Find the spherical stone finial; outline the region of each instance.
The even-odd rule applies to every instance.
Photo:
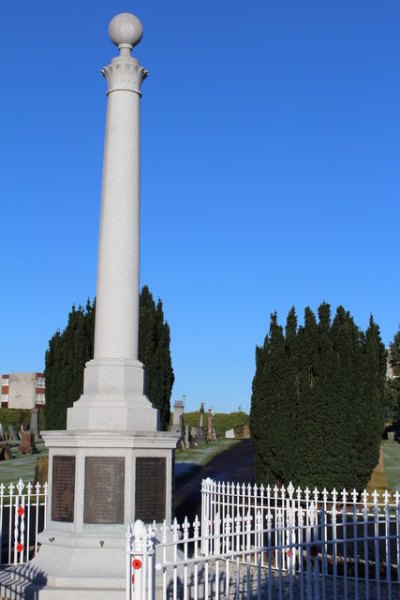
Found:
[[[143,27],[139,19],[131,13],[120,13],[113,18],[110,23],[108,32],[111,40],[116,46],[120,47],[120,45],[134,47],[139,43],[143,35]]]

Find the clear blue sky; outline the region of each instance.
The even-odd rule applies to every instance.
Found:
[[[187,410],[197,408],[202,401],[219,412],[249,407],[256,344],[261,344],[268,327],[270,313],[276,309],[283,323],[292,304],[301,315],[306,304],[316,309],[322,300],[346,306],[360,327],[366,328],[371,311],[380,325],[384,342],[389,344],[400,324],[399,231],[400,157],[400,3],[396,0],[142,0],[134,2],[69,0],[65,2],[20,0],[0,3],[2,92],[0,101],[1,151],[0,176],[2,194],[0,252],[2,269],[1,302],[0,372],[42,370],[48,341],[57,329],[63,329],[72,304],[83,304],[95,294],[99,209],[106,98],[106,84],[99,72],[118,53],[106,35],[109,21],[118,12],[132,11],[142,20],[146,34],[134,53],[151,74],[142,87],[142,280],[162,302],[171,327],[173,363],[176,377],[172,400],[187,395]]]

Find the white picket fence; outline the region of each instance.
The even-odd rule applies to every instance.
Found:
[[[28,561],[35,555],[38,549],[37,535],[45,528],[48,490],[48,485],[25,483],[20,479],[17,484],[10,483],[10,485],[0,484],[0,564],[16,564]]]
[[[321,491],[316,488],[313,490],[296,488],[290,483],[287,487],[269,486],[219,482],[207,478],[202,481],[201,492],[202,500],[201,507],[201,519],[203,524],[202,535],[206,534],[207,523],[214,521],[216,514],[223,520],[227,514],[234,518],[238,516],[244,517],[248,512],[255,518],[256,512],[260,511],[263,517],[267,513],[273,512],[278,508],[284,511],[291,510],[308,509],[312,503],[319,510],[323,510],[325,514],[332,514],[344,510],[351,515],[355,512],[362,515],[367,509],[372,512],[377,507],[381,508],[389,507],[390,513],[395,514],[400,502],[400,492],[396,491],[392,497],[387,490],[380,495],[376,490],[370,494],[365,490],[360,494],[354,489],[351,493],[344,489],[340,493],[335,489],[329,491],[325,488]]]
[[[145,526],[139,521],[129,529],[127,544],[127,600],[172,600],[245,599],[289,600],[400,599],[400,493],[390,494],[333,492],[287,488],[236,485],[208,480],[202,482],[202,519],[189,523],[187,519],[180,525],[175,521],[171,526]],[[38,550],[37,534],[46,526],[48,484],[24,484],[21,480],[16,484],[0,485],[0,535],[2,564],[15,564],[29,561]]]
[[[169,527],[165,524],[159,528],[154,524],[146,528],[139,520],[128,532],[127,557],[127,600],[200,600],[225,598],[310,600],[385,599],[400,599],[400,520],[399,493],[394,494],[393,503],[387,491],[381,498],[375,491],[369,503],[367,491],[359,496],[354,492],[349,503],[347,493],[337,494],[301,492],[277,488],[273,490],[238,486],[230,484],[211,485],[208,479],[202,485],[203,496],[202,523],[197,518],[192,525],[186,519],[180,526],[176,521]]]

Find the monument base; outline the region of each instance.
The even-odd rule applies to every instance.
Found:
[[[89,430],[100,431],[132,431],[136,430],[156,432],[159,428],[159,411],[153,407],[149,400],[145,395],[145,373],[143,364],[139,361],[124,359],[103,359],[94,359],[86,363],[84,373],[84,387],[82,396],[67,411],[67,430],[76,431],[85,431]]]
[[[100,600],[122,600],[126,598],[126,535],[128,526],[138,518],[146,523],[171,521],[173,517],[174,455],[178,434],[169,432],[66,431],[43,431],[43,436],[49,451],[49,491],[46,528],[39,537],[41,547],[35,558],[28,563],[4,570],[0,576],[1,594],[5,599],[66,600]]]

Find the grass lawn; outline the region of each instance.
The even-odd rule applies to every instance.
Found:
[[[49,453],[45,447],[43,442],[38,442],[37,446],[40,454],[30,455],[21,455],[17,454],[17,445],[11,447],[14,459],[0,462],[0,483],[8,484],[12,482],[15,483],[21,478],[24,482],[33,481],[36,461],[38,456],[45,456]],[[221,440],[204,445],[192,450],[176,452],[176,475],[180,477],[189,473],[198,467],[205,464],[215,456],[238,442],[238,440]]]
[[[228,439],[209,443],[196,449],[176,452],[176,473],[177,477],[181,477],[189,473],[198,467],[204,465],[208,462],[215,456],[238,442],[238,440],[232,440]],[[21,455],[17,454],[17,445],[13,446],[12,450],[14,458],[12,460],[0,462],[0,483],[8,484],[11,482],[15,483],[21,478],[24,482],[33,481],[36,461],[38,456],[45,456],[48,452],[43,442],[39,442],[37,446],[40,453],[33,455]],[[394,441],[384,440],[383,446],[385,471],[387,475],[389,488],[394,491],[400,489],[400,444]]]
[[[389,488],[394,491],[396,490],[400,490],[400,443],[393,441],[385,440],[383,443],[384,463],[385,471],[387,475]]]
[[[204,465],[210,461],[213,457],[236,444],[239,443],[239,440],[227,439],[217,441],[202,445],[194,449],[176,452],[175,474],[177,478],[180,478],[195,470],[200,466]]]
[[[39,456],[45,456],[49,453],[45,447],[43,442],[37,442],[37,447],[40,453],[31,455],[21,455],[17,453],[18,444],[11,446],[14,459],[0,462],[0,483],[6,484],[15,483],[21,478],[24,482],[33,481],[36,461]]]

